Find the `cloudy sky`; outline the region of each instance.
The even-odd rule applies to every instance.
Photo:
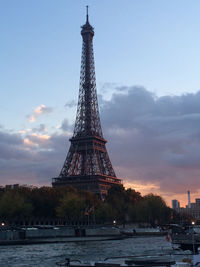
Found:
[[[73,132],[78,94],[81,51],[81,42],[80,27],[85,21],[85,5],[89,4],[90,21],[95,29],[94,43],[98,96],[102,126],[110,157],[117,175],[122,178],[126,187],[132,187],[144,194],[150,193],[161,194],[169,205],[173,198],[181,200],[182,206],[186,201],[186,192],[190,189],[193,202],[195,197],[200,197],[200,75],[199,70],[200,54],[199,15],[200,1],[172,0],[163,1],[157,0],[100,0],[77,1],[55,0],[8,0],[0,2],[0,30],[1,34],[0,51],[0,185],[18,183],[22,184],[51,185],[51,178],[58,175],[66,156],[69,146],[69,138]]]

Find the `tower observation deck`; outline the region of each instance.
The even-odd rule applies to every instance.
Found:
[[[81,63],[80,80],[79,95],[76,119],[73,136],[70,140],[71,144],[64,164],[58,177],[53,179],[52,183],[53,187],[62,186],[73,186],[79,190],[87,190],[99,195],[100,198],[104,198],[107,193],[107,191],[113,184],[122,184],[122,180],[116,177],[115,173],[113,168],[105,145],[107,141],[103,137],[98,106],[96,84],[94,59],[93,50],[93,44],[94,28],[90,25],[88,15],[88,9],[87,7],[86,23],[81,28],[82,42],[82,54]]]

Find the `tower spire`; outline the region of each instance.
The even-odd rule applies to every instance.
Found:
[[[88,10],[88,4],[86,7],[86,23],[89,23],[89,19]]]

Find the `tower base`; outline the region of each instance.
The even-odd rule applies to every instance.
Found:
[[[122,183],[121,179],[115,177],[103,175],[88,175],[84,176],[73,176],[63,177],[53,178],[52,186],[54,187],[63,186],[72,186],[78,190],[84,190],[92,192],[100,197],[100,199],[104,199],[107,194],[108,189],[113,185],[121,185]]]

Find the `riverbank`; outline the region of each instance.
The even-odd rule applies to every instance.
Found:
[[[123,237],[121,236],[105,236],[101,237],[95,236],[93,237],[70,237],[56,238],[58,237],[50,238],[44,238],[38,239],[40,238],[32,239],[14,240],[0,240],[0,246],[17,245],[25,245],[44,244],[58,243],[75,242],[86,242],[97,241],[116,240],[123,239]]]
[[[59,227],[61,228],[55,227],[41,227],[39,228],[33,227],[29,228],[7,229],[0,229],[0,245],[34,244],[48,243],[69,242],[91,241],[106,240],[118,239],[123,238],[118,228],[114,227]]]
[[[112,240],[128,238],[133,237],[150,236],[162,236],[166,235],[166,233],[158,231],[146,229],[138,229],[134,232],[128,228],[121,228],[110,226],[104,227],[100,226],[74,227],[43,227],[38,228],[34,227],[29,228],[7,229],[0,229],[0,246],[9,245],[23,245],[34,244],[51,243],[74,242],[97,241]]]

